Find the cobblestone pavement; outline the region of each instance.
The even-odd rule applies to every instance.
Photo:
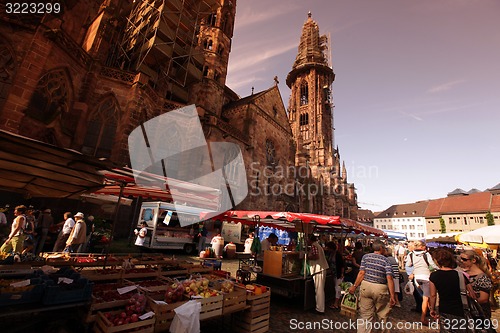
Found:
[[[303,311],[299,304],[294,304],[288,299],[272,295],[271,300],[270,327],[269,332],[274,333],[303,332],[356,332],[356,319],[351,319],[343,315],[328,308],[324,315],[319,315],[309,311]],[[420,314],[410,310],[416,307],[412,296],[404,295],[400,308],[393,308],[390,315],[390,332],[439,332],[436,321],[429,325],[431,326],[419,324]],[[225,318],[213,321],[202,322],[201,333],[224,332],[233,332],[231,329],[231,320],[237,320],[237,313],[231,318]],[[238,268],[238,260],[223,259],[222,269],[231,272],[231,276],[235,276],[236,271]],[[500,308],[493,312],[492,317],[500,322]],[[194,261],[200,260],[198,258],[185,256],[184,258]]]

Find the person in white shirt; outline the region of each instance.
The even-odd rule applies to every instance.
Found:
[[[432,270],[438,270],[439,268],[435,263],[431,255],[426,250],[426,243],[423,241],[414,241],[415,250],[408,255],[406,266],[414,268],[409,276],[409,280],[415,280],[417,286],[422,292],[422,305],[421,322],[427,325],[426,315],[428,308],[430,292],[429,278]]]
[[[73,218],[73,214],[71,212],[68,212],[64,213],[64,221],[62,229],[59,234],[57,238],[53,248],[53,252],[61,252],[65,249],[67,241],[75,224],[75,222]]]
[[[138,248],[140,253],[142,254],[144,252],[144,248],[145,238],[147,235],[147,223],[143,221],[141,224],[141,230],[135,229],[134,232],[137,237],[135,243],[135,244]]]
[[[244,247],[244,253],[251,253],[251,248],[254,238],[254,233],[252,232],[247,236],[249,237],[245,240]]]

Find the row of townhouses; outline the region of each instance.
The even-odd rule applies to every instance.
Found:
[[[442,233],[440,219],[443,219],[445,227],[445,232],[449,233],[454,232],[465,232],[474,230],[488,225],[487,214],[492,213],[494,224],[500,224],[500,183],[494,187],[482,192],[478,190],[474,189],[467,192],[461,189],[457,189],[449,193],[447,197],[432,200],[420,201],[413,203],[401,204],[393,205],[387,209],[379,213],[375,213],[373,219],[373,226],[382,229],[405,233],[409,240],[416,239],[421,239],[430,234]]]

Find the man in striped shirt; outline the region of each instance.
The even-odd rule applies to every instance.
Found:
[[[396,304],[396,300],[392,266],[385,256],[385,247],[383,243],[379,241],[375,241],[372,247],[374,252],[365,255],[362,259],[359,273],[353,286],[349,289],[349,293],[354,294],[355,290],[360,286],[359,301],[359,315],[360,319],[358,327],[358,333],[368,333],[372,331],[373,326],[373,322],[376,316],[378,322],[387,322],[387,318],[392,307]]]

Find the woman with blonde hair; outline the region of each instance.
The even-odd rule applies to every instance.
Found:
[[[490,293],[493,287],[491,276],[484,258],[473,250],[466,250],[460,254],[459,261],[460,259],[460,265],[467,274],[471,283],[473,289],[476,294],[477,300],[482,308],[486,318],[491,318],[491,308],[489,300]]]
[[[11,230],[7,238],[4,243],[0,248],[0,252],[8,253],[12,251],[15,253],[21,253],[23,249],[24,238],[23,231],[25,227],[26,218],[24,214],[25,214],[27,209],[23,204],[19,206],[15,207],[14,214],[16,216],[11,226]]]

